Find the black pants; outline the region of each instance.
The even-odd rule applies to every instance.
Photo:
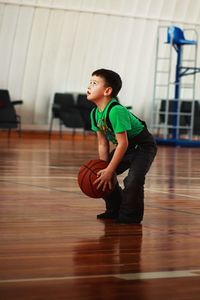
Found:
[[[106,203],[106,210],[119,213],[119,219],[121,219],[132,222],[136,222],[138,223],[142,221],[144,212],[144,192],[145,176],[149,170],[152,163],[156,155],[157,149],[155,142],[152,136],[146,128],[134,139],[134,140],[130,142],[127,150],[116,171],[117,175],[121,174],[125,171],[129,169],[128,174],[124,180],[124,189],[121,188],[117,181],[114,191],[105,198],[104,199]],[[110,161],[115,151],[115,150],[110,153]]]

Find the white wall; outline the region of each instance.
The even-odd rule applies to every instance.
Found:
[[[123,104],[133,106],[134,113],[149,122],[152,102],[156,43],[157,31],[158,26],[174,24],[183,28],[196,28],[200,36],[200,0],[37,0],[0,1],[0,87],[9,89],[12,99],[24,99],[24,104],[21,110],[23,124],[48,124],[49,120],[50,104],[55,92],[85,92],[91,72],[95,69],[103,67],[112,69],[120,73],[123,80],[123,88],[120,94],[120,99]],[[200,61],[198,57],[198,64],[200,67]],[[196,94],[200,97],[198,89]]]

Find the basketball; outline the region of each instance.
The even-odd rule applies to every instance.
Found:
[[[85,162],[80,168],[78,175],[78,183],[80,188],[84,194],[92,198],[102,198],[108,195],[113,190],[110,190],[108,186],[106,188],[104,192],[101,188],[97,190],[97,185],[93,183],[97,178],[97,174],[100,170],[104,169],[108,166],[108,162],[101,160],[92,160]]]

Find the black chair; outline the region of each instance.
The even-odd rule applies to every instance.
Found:
[[[82,118],[84,131],[85,134],[85,131],[91,131],[91,126],[90,113],[93,108],[97,106],[96,105],[87,99],[86,94],[78,94],[77,99],[77,108],[78,108]]]
[[[11,129],[18,129],[19,135],[21,135],[21,117],[18,115],[17,114],[15,109],[15,105],[20,105],[24,103],[22,102],[24,101],[20,100],[11,101],[10,95],[8,90],[4,89],[1,89],[0,92],[0,128],[3,129],[8,129],[8,134],[10,137]]]
[[[60,135],[62,135],[62,128],[63,124],[65,126],[73,129],[73,135],[75,132],[76,128],[83,128],[83,123],[82,118],[79,111],[76,106],[75,101],[73,94],[69,93],[55,93],[52,108],[52,114],[50,124],[49,132],[49,136],[51,136],[52,129],[53,125],[53,122],[55,118],[59,120],[59,123]]]
[[[174,123],[174,118],[177,117],[173,114],[174,108],[174,106],[178,105],[177,100],[170,100],[168,106],[168,110],[167,112],[166,100],[162,100],[161,102],[159,116],[159,122],[161,123],[165,123],[166,119],[166,111],[167,113],[168,120],[167,124],[169,125],[173,125]],[[183,126],[190,126],[191,119],[192,103],[191,101],[182,101],[181,104],[180,110],[181,114],[180,119],[180,125]],[[195,100],[194,107],[194,119],[193,134],[200,135],[200,109],[199,102]],[[182,129],[181,128],[180,133],[184,134],[187,133],[187,129]],[[171,127],[167,132],[172,133],[173,129]]]
[[[194,113],[193,130],[193,134],[196,135],[200,135],[200,106],[198,101],[196,100],[195,99],[194,106]],[[183,101],[181,105],[181,112],[184,113],[185,113],[189,115],[185,115],[185,121],[186,125],[190,126],[191,116],[189,114],[191,114],[192,108],[192,102],[190,101]]]
[[[167,108],[167,104],[166,100],[162,100],[161,102],[159,114],[159,123],[165,123],[167,121],[167,125],[173,125],[174,121],[174,119],[175,115],[173,115],[174,107],[177,103],[178,102],[174,100],[170,100]],[[173,132],[172,131],[172,129],[169,129],[169,133]],[[167,116],[167,120],[166,119]]]

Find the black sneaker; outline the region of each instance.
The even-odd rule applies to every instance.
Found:
[[[116,212],[108,211],[104,211],[106,212],[97,215],[97,219],[116,219],[118,217],[118,213]]]

